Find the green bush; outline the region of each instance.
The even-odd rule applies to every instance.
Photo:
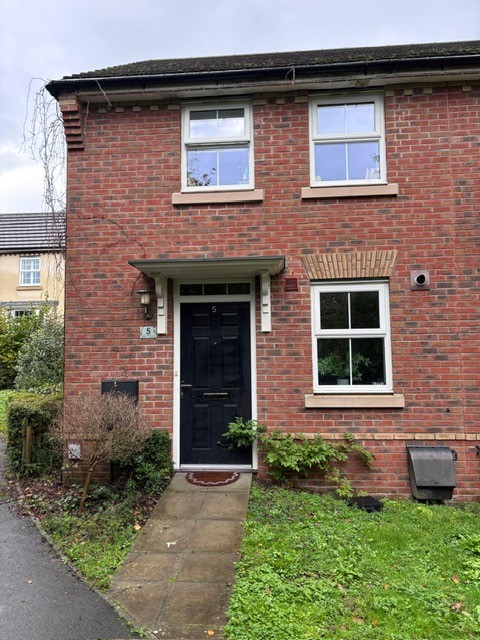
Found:
[[[11,390],[0,390],[0,433],[6,433],[7,427],[7,408],[9,400],[18,392]]]
[[[13,318],[4,310],[0,310],[0,389],[12,389],[17,372],[16,367],[18,354],[22,346],[40,325],[43,315],[42,313],[38,316],[34,314],[17,318]]]
[[[161,493],[167,486],[173,474],[173,466],[170,455],[171,445],[170,436],[166,431],[158,430],[153,430],[149,436],[141,452],[120,463],[120,473],[122,479],[128,481],[129,488],[139,490],[148,495],[153,495]]]
[[[335,483],[337,493],[342,497],[350,497],[354,495],[354,490],[347,478],[340,475],[340,471],[335,465],[346,461],[351,453],[356,453],[367,468],[371,468],[375,456],[360,444],[356,442],[353,434],[345,432],[343,442],[330,443],[323,440],[320,435],[315,435],[313,439],[308,439],[304,434],[294,434],[276,429],[269,433],[267,427],[254,420],[248,420],[244,422],[242,418],[237,417],[234,421],[229,423],[227,432],[222,434],[228,442],[230,447],[250,445],[257,440],[260,451],[263,455],[269,467],[270,472],[275,481],[285,484],[291,484],[293,479],[297,477],[306,477],[311,469],[315,468],[326,472],[326,478]]]
[[[64,328],[63,323],[55,314],[51,313],[45,315],[38,327],[23,344],[19,350],[16,363],[17,375],[15,379],[15,388],[20,389],[40,389],[60,384],[63,380]]]
[[[61,394],[43,395],[25,392],[17,394],[8,402],[7,413],[7,452],[11,470],[21,474],[39,476],[58,471],[61,467],[61,451],[58,445],[51,437],[49,429],[56,418],[61,408],[62,400]],[[28,464],[22,461],[23,426],[25,421],[31,426],[34,434],[31,458]]]

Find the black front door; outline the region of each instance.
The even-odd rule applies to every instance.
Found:
[[[180,464],[231,465],[252,465],[251,448],[228,448],[222,435],[226,430],[228,423],[238,416],[247,419],[251,418],[250,302],[233,302],[205,303],[181,303],[181,389],[180,412]]]

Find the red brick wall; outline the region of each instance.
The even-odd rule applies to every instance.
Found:
[[[385,100],[388,181],[399,185],[399,196],[301,200],[301,188],[309,185],[308,97],[293,94],[254,100],[255,187],[265,189],[265,200],[259,204],[171,206],[171,196],[181,188],[180,164],[181,156],[180,110],[177,104],[101,109],[91,107],[84,119],[84,150],[69,153],[68,183],[66,343],[66,393],[99,392],[101,379],[140,379],[141,402],[149,412],[155,426],[172,428],[173,317],[169,304],[169,333],[154,340],[140,340],[139,327],[144,323],[136,292],[147,284],[127,260],[187,257],[216,257],[285,254],[288,258],[288,271],[272,279],[272,333],[257,333],[258,419],[271,427],[335,437],[347,430],[355,432],[377,457],[373,472],[365,472],[352,465],[349,471],[357,488],[378,494],[410,495],[405,441],[444,443],[458,450],[456,497],[478,500],[480,485],[480,459],[475,456],[475,440],[480,438],[479,381],[479,199],[480,87],[449,87],[387,90]],[[301,261],[303,254],[396,248],[398,257],[390,283],[391,322],[394,390],[405,395],[405,409],[305,409],[304,394],[312,392],[310,298],[310,284]],[[429,269],[432,287],[427,291],[410,291],[410,270]],[[299,291],[284,292],[285,276],[298,277]]]

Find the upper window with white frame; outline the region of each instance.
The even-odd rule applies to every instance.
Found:
[[[229,103],[185,105],[183,111],[182,189],[186,191],[253,189],[252,104],[243,103]]]
[[[388,282],[357,282],[345,283],[312,284],[313,344],[314,390],[318,392],[340,393],[353,392],[383,393],[392,391],[392,378],[388,286]]]
[[[20,286],[36,286],[40,285],[40,257],[20,257],[20,275],[19,282]]]
[[[311,152],[311,186],[356,185],[386,182],[384,121],[383,98],[382,94],[365,94],[356,96],[342,96],[316,97],[310,101]]]

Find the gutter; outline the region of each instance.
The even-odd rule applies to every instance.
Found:
[[[464,64],[469,67],[476,66],[480,68],[480,55],[439,56],[424,58],[412,58],[369,60],[308,65],[273,67],[254,67],[250,69],[216,70],[207,71],[147,74],[143,75],[70,77],[59,80],[50,81],[46,86],[51,95],[56,98],[63,92],[70,93],[83,89],[98,88],[100,84],[112,87],[116,86],[121,87],[138,83],[143,85],[162,82],[187,82],[191,80],[215,80],[220,83],[223,78],[236,78],[240,79],[248,77],[256,78],[278,76],[285,80],[290,73],[310,76],[322,71],[348,72],[363,68],[369,70],[375,68],[393,71],[403,65],[404,69],[412,68],[418,70],[430,67],[439,67],[443,70],[448,66]]]

